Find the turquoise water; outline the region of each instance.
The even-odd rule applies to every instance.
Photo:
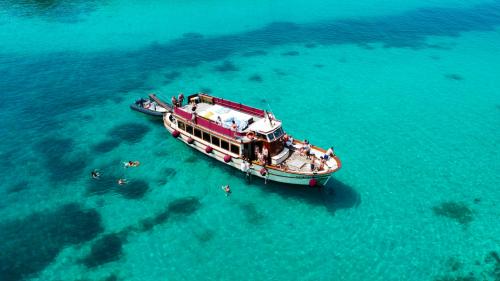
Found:
[[[7,1],[0,2],[0,136],[0,154],[5,166],[0,171],[0,280],[437,280],[500,280],[500,156],[500,1],[429,0],[425,1],[307,1],[171,1]],[[158,121],[128,110],[130,102],[153,91],[166,98],[181,91],[189,93],[201,90],[258,107],[271,108],[292,135],[324,147],[333,144],[344,165],[324,189],[266,184],[256,179],[249,183],[238,171],[207,158],[173,139]],[[121,161],[140,160],[139,168],[124,170]],[[89,172],[96,167],[103,173],[100,181],[90,180]],[[219,186],[231,183],[233,194],[226,198]],[[114,181],[125,176],[131,183],[119,188]]]

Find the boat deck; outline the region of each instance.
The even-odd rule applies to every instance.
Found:
[[[252,124],[259,123],[263,118],[258,116],[247,114],[231,108],[220,105],[215,105],[207,103],[201,102],[196,105],[196,115],[212,121],[217,123],[218,117],[221,117],[222,123],[223,128],[231,128],[232,121],[234,120],[238,126],[238,132],[246,132],[252,130]],[[192,113],[193,104],[187,104],[181,107],[181,108],[188,113]]]
[[[290,150],[291,152],[289,156],[286,160],[282,162],[282,167],[287,169],[291,171],[303,173],[311,173],[315,172],[319,173],[326,172],[329,170],[336,169],[338,168],[338,164],[335,159],[331,158],[326,162],[323,169],[319,171],[320,162],[320,158],[324,153],[320,151],[313,148],[311,150],[311,155],[308,160],[307,155],[301,155],[299,150],[302,144],[295,144]],[[315,169],[311,171],[311,162],[314,158],[314,163]]]

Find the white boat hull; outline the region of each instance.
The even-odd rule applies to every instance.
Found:
[[[265,176],[261,175],[260,170],[264,167],[254,163],[249,172],[254,176],[261,178],[265,180],[297,185],[305,185],[309,186],[311,182],[311,178],[315,180],[317,186],[322,186],[327,183],[332,173],[326,174],[315,174],[307,175],[295,173],[291,173],[275,169],[267,168],[268,174]],[[230,162],[225,163],[224,158],[227,154],[214,149],[209,153],[206,152],[206,148],[210,145],[204,143],[204,141],[179,130],[169,119],[170,113],[167,113],[164,117],[164,124],[167,130],[171,133],[175,131],[181,132],[177,139],[182,141],[187,145],[197,150],[202,153],[219,161],[240,170],[242,174],[247,173],[240,169],[243,160],[240,158],[232,157]],[[194,140],[191,144],[187,143],[190,137]]]

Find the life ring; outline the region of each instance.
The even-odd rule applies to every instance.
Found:
[[[255,137],[255,133],[252,131],[251,131],[247,133],[246,136],[247,138],[251,140]]]

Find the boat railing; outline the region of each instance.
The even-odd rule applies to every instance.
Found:
[[[197,115],[195,119],[195,123],[200,126],[220,134],[233,138],[235,138],[235,136],[241,136],[241,133],[236,132],[232,130],[229,128],[224,127],[211,120],[201,117]],[[185,111],[181,108],[177,107],[174,108],[174,113],[183,118],[188,120],[192,120],[192,115],[194,114]]]
[[[264,110],[259,109],[255,108],[239,103],[234,102],[220,98],[213,97],[213,100],[214,104],[218,104],[233,109],[246,113],[257,116],[262,117],[264,117],[265,113]]]

